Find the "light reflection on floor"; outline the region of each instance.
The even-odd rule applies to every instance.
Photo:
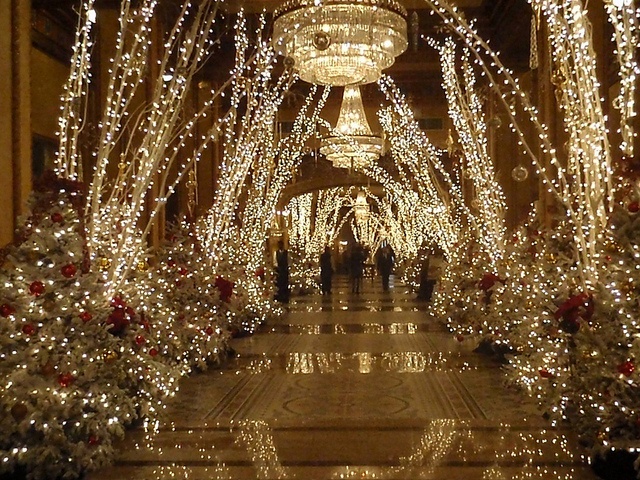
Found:
[[[290,314],[280,323],[263,327],[255,336],[233,340],[238,355],[223,368],[187,378],[181,384],[181,392],[167,405],[167,417],[161,422],[130,433],[121,445],[117,466],[88,475],[86,480],[121,479],[137,480],[194,479],[320,479],[545,480],[588,480],[595,479],[569,430],[550,427],[535,410],[535,404],[503,388],[499,365],[472,352],[472,346],[456,342],[407,290],[399,287],[384,295],[377,283],[366,282],[364,292],[358,296],[348,293],[346,279],[337,280],[332,297],[308,296],[291,299]]]

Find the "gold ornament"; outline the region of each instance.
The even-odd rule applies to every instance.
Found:
[[[107,258],[103,257],[99,259],[99,268],[104,271],[105,270],[107,270],[110,266],[111,261]]]
[[[137,269],[142,272],[147,270],[148,268],[148,263],[145,261],[139,261],[137,264]]]
[[[556,86],[559,87],[565,86],[567,82],[567,78],[566,76],[562,71],[558,70],[556,70],[552,76],[551,79],[551,83]]]
[[[105,354],[105,362],[110,364],[115,362],[118,358],[118,356],[117,352],[113,351],[111,351]]]

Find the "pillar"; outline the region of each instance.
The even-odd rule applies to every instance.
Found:
[[[0,169],[3,173],[0,191],[0,229],[0,246],[9,243],[13,238],[17,217],[23,213],[31,187],[31,139],[30,94],[31,7],[29,0],[1,0],[0,5],[0,79],[0,163]]]

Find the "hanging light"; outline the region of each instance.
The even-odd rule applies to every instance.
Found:
[[[359,86],[347,86],[344,88],[343,99],[338,120],[331,136],[323,138],[320,145],[320,152],[338,168],[350,168],[359,169],[369,165],[380,157],[383,149],[383,141],[381,137],[373,135],[372,131],[368,123],[362,102]]]
[[[394,0],[290,0],[274,12],[274,43],[278,52],[286,56],[285,62],[297,70],[301,79],[310,83],[339,86],[370,83],[379,80],[382,71],[392,65],[396,57],[407,49],[407,11]]]
[[[357,195],[354,207],[354,214],[357,221],[365,221],[369,218],[370,214],[370,208],[367,199],[366,193],[364,190],[360,190]]]

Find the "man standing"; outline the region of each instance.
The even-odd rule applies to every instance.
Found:
[[[326,246],[323,252],[320,257],[321,281],[321,290],[323,295],[327,294],[331,294],[333,269],[331,255],[330,247]]]
[[[390,275],[392,271],[394,261],[392,252],[390,247],[391,246],[387,245],[382,248],[378,257],[378,270],[382,278],[382,285],[385,292],[389,291],[389,283]]]
[[[278,249],[276,252],[276,285],[277,287],[276,300],[284,303],[288,303],[290,294],[289,287],[289,275],[288,252],[284,247],[284,240],[278,240]]]

